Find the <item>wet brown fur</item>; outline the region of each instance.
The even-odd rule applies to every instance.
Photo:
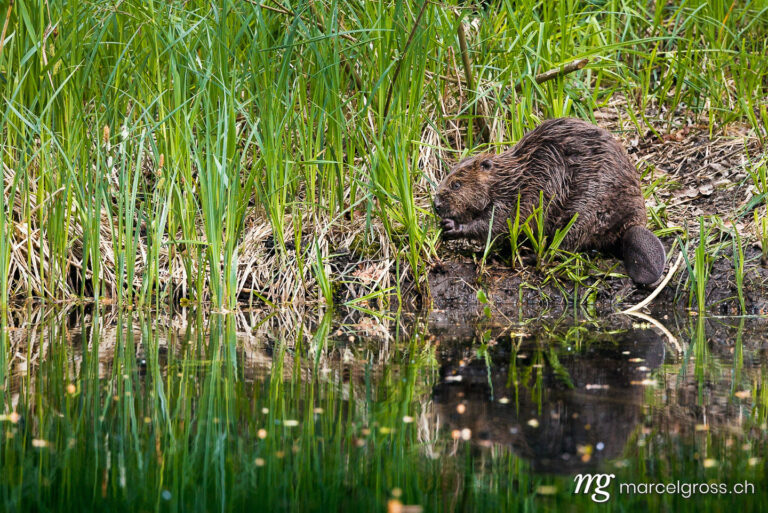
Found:
[[[546,232],[551,236],[556,229],[564,227],[577,212],[578,217],[560,247],[572,251],[590,248],[605,250],[621,249],[623,237],[631,227],[638,226],[644,230],[633,230],[629,241],[623,240],[625,262],[628,250],[647,254],[632,254],[634,262],[649,260],[651,276],[663,272],[664,257],[663,247],[653,234],[645,230],[647,217],[637,171],[623,147],[605,130],[582,120],[570,118],[560,118],[546,121],[523,137],[512,149],[500,154],[482,154],[462,160],[440,184],[435,195],[435,209],[442,219],[443,233],[446,238],[468,238],[485,242],[492,217],[491,237],[508,233],[507,218],[514,217],[519,194],[521,222],[525,220],[539,204],[539,191],[543,191]],[[646,283],[652,278],[648,275],[638,279],[630,273],[635,280]]]

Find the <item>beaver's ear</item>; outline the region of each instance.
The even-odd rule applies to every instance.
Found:
[[[493,166],[491,160],[489,159],[483,159],[480,164],[480,166],[482,170],[487,171],[491,170]]]

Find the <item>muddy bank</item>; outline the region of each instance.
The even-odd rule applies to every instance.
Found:
[[[580,282],[566,276],[558,277],[532,266],[511,268],[500,257],[492,257],[482,268],[476,263],[480,259],[454,253],[431,268],[428,278],[430,307],[448,312],[459,310],[482,311],[486,306],[514,319],[553,315],[557,316],[574,307],[582,308],[595,315],[607,315],[634,305],[646,298],[656,287],[640,287],[625,276],[621,261],[609,257],[597,259],[598,263],[606,272],[601,276],[596,273],[579,278]],[[735,315],[741,313],[733,261],[731,254],[724,254],[715,259],[712,265],[706,293],[707,307],[710,313],[718,315]],[[768,270],[760,264],[760,250],[748,246],[745,252],[743,291],[746,313],[750,315],[765,315],[768,311]],[[672,309],[680,313],[697,305],[689,301],[688,271],[684,260],[669,283],[647,308],[663,312]],[[675,249],[671,259],[677,259],[679,250]],[[487,298],[487,304],[481,301],[483,293]],[[672,243],[664,242],[668,252]],[[670,270],[669,262],[664,274]]]

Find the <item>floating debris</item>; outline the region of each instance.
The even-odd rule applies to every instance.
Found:
[[[49,446],[50,445],[49,441],[42,439],[33,439],[32,442],[32,446],[36,448],[45,448]]]
[[[423,510],[422,506],[418,505],[403,505],[399,500],[395,499],[390,499],[387,504],[387,513],[421,513]]]
[[[457,405],[456,409],[457,413],[462,414],[464,414],[466,411],[466,406],[462,403],[461,403]]]
[[[287,427],[295,427],[299,425],[299,420],[289,419],[284,421],[284,425]]]
[[[508,398],[507,397],[503,397],[499,399],[499,403],[504,404],[508,404],[510,402]]]
[[[261,467],[265,465],[265,460],[262,458],[259,457],[255,458],[254,462],[257,467]]]
[[[462,440],[467,441],[471,439],[472,431],[468,428],[463,428],[460,433],[461,437]]]
[[[267,432],[266,430],[262,428],[263,429],[259,429],[257,433],[258,438],[263,439],[265,439],[267,436]]]
[[[703,464],[704,468],[711,468],[716,467],[718,463],[716,459],[710,458],[708,458],[703,461]]]
[[[533,428],[538,428],[539,426],[539,422],[536,418],[532,418],[527,422],[528,426],[529,426]]]
[[[414,417],[406,415],[406,416],[403,417],[402,420],[404,423],[411,423],[414,421]]]
[[[557,492],[557,487],[554,485],[541,485],[536,488],[536,493],[540,495],[555,495]]]
[[[16,412],[11,412],[10,414],[6,414],[0,415],[0,421],[8,421],[14,424],[18,423],[20,419],[20,415]]]

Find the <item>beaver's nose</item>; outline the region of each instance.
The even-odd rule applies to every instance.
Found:
[[[435,213],[442,217],[444,209],[444,205],[441,201],[439,196],[435,196],[433,202],[433,206]]]

